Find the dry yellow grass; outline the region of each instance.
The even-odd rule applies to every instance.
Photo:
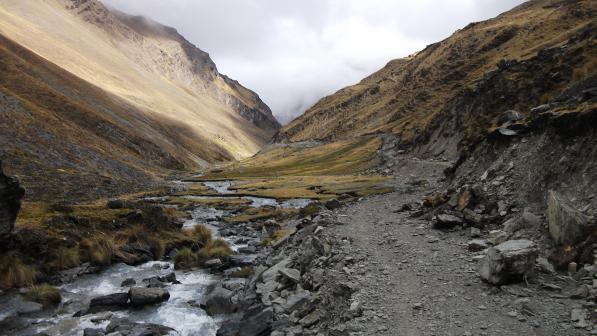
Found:
[[[39,285],[35,285],[29,288],[25,295],[28,300],[42,304],[44,307],[48,307],[58,305],[62,299],[61,295],[60,290],[48,284],[41,284]]]
[[[6,254],[1,256],[0,257],[0,288],[5,289],[22,287],[34,284],[38,273],[34,267],[23,262],[21,258],[13,254]]]

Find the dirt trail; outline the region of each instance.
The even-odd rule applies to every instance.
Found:
[[[587,331],[573,327],[570,317],[571,310],[580,304],[568,298],[572,289],[570,279],[561,275],[540,274],[537,279],[529,283],[495,287],[483,283],[478,276],[476,254],[467,251],[466,244],[470,239],[468,228],[445,232],[432,229],[428,220],[411,218],[412,211],[398,212],[404,203],[418,203],[425,194],[439,188],[441,172],[447,164],[438,162],[409,161],[400,167],[396,182],[396,193],[372,197],[341,209],[337,212],[339,221],[343,224],[333,228],[335,234],[352,240],[351,250],[356,260],[362,260],[350,271],[352,279],[358,281],[360,290],[355,296],[363,306],[363,315],[346,324],[353,335],[398,335],[402,336],[431,335],[587,335]],[[562,288],[562,292],[543,290],[545,284],[552,284]]]

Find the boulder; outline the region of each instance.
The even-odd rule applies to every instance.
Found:
[[[339,208],[342,206],[341,202],[335,199],[325,202],[324,206],[329,210],[334,210]]]
[[[92,298],[89,304],[90,308],[101,307],[124,307],[128,306],[129,297],[127,293],[116,293],[103,296]]]
[[[1,160],[0,162],[0,235],[8,234],[12,232],[19,211],[21,206],[21,201],[26,191],[20,186],[18,181],[16,178],[3,175]]]
[[[216,287],[207,295],[205,303],[205,309],[207,313],[211,316],[221,314],[231,314],[236,310],[236,306],[232,302],[231,300],[234,294],[233,292],[227,289],[220,287]]]
[[[169,292],[162,288],[151,288],[131,287],[128,294],[132,306],[141,306],[160,303],[168,300],[170,296]]]
[[[459,225],[463,224],[463,220],[460,218],[453,215],[445,214],[439,214],[441,215],[437,215],[436,220],[433,225],[434,230],[435,229],[450,229],[458,225]]]
[[[110,323],[106,329],[106,335],[114,333],[114,335],[141,336],[151,336],[174,335],[179,334],[172,328],[160,325],[148,323],[136,323],[124,318],[118,318],[110,321]]]
[[[481,261],[479,272],[482,279],[494,285],[500,285],[523,280],[525,277],[533,274],[538,251],[534,242],[527,240],[510,240],[494,247],[488,249],[487,253]]]
[[[502,125],[522,120],[524,118],[520,112],[513,110],[509,110],[504,112],[498,117],[497,122],[498,125]]]
[[[482,251],[488,248],[489,246],[485,240],[479,239],[475,239],[470,241],[467,243],[467,249],[472,252],[475,252]]]
[[[136,280],[132,278],[128,278],[121,282],[121,287],[130,287],[136,285]]]
[[[126,208],[126,201],[119,199],[112,199],[107,202],[107,208],[112,209],[122,209]]]
[[[557,244],[564,245],[573,245],[580,242],[597,230],[597,226],[590,222],[590,218],[578,210],[569,202],[560,195],[554,191],[549,191],[548,193],[547,206],[548,204],[547,215],[550,235]]]
[[[295,269],[288,268],[284,268],[280,270],[279,271],[279,272],[284,278],[289,280],[294,283],[299,283],[301,278],[301,274],[299,270]]]

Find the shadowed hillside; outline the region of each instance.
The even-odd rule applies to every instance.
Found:
[[[458,148],[463,148],[479,137],[489,128],[496,125],[496,118],[506,110],[518,110],[527,118],[531,108],[546,103],[572,85],[593,82],[596,67],[595,28],[596,2],[586,1],[531,1],[488,21],[470,24],[443,41],[431,45],[415,55],[391,61],[382,69],[355,85],[343,89],[321,100],[304,114],[283,128],[274,139],[278,142],[313,139],[332,140],[371,133],[388,132],[396,134],[406,143],[427,144],[422,150],[430,154],[443,154],[455,158]],[[590,106],[580,106],[584,110],[590,110]]]

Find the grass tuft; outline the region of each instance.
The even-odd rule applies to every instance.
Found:
[[[197,264],[197,257],[193,251],[189,248],[184,248],[180,250],[179,250],[175,256],[174,259],[175,269],[181,269],[193,267]]]
[[[85,260],[96,266],[109,266],[111,263],[116,250],[117,250],[115,243],[109,238],[105,237],[98,237],[100,238],[86,239],[80,242],[80,251]]]
[[[30,301],[36,302],[41,304],[45,307],[49,307],[58,305],[62,299],[59,289],[47,284],[39,284],[31,287],[25,295],[25,298]]]
[[[202,246],[206,246],[212,239],[212,232],[207,226],[203,225],[198,225],[193,228],[192,235],[195,240]]]
[[[4,289],[23,287],[32,285],[35,281],[37,276],[37,272],[33,266],[25,264],[19,257],[13,254],[8,254],[6,255],[0,256],[0,287]]]
[[[51,253],[50,268],[57,270],[63,270],[75,267],[81,263],[80,259],[79,250],[76,248],[71,248],[59,247]]]

